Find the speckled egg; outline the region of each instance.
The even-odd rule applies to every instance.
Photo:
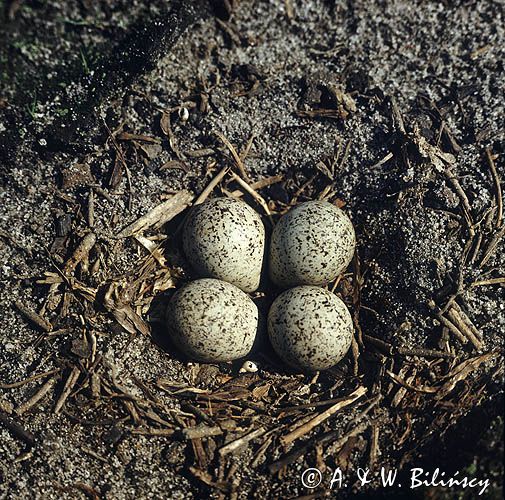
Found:
[[[217,278],[233,284],[247,292],[252,292],[258,288],[260,280],[264,253],[265,231],[262,221],[257,212],[243,201],[230,198],[215,198],[193,208],[188,216],[184,226],[183,235],[183,246],[186,257],[199,277],[208,277]]]
[[[200,279],[188,283],[176,292],[168,304],[166,317],[168,329],[172,339],[179,349],[192,359],[207,362],[220,362],[231,361],[246,356],[252,348],[257,331],[258,323],[258,311],[257,307],[247,294],[232,284],[214,279]]]
[[[290,366],[306,371],[324,370],[338,363],[345,355],[351,345],[353,334],[353,324],[351,316],[346,306],[341,299],[328,290],[314,286],[300,286],[285,291],[275,299],[269,311],[268,318],[268,334],[273,347],[280,357]]]
[[[354,253],[356,242],[354,229],[351,221],[343,211],[331,203],[323,201],[310,201],[299,205],[283,216],[276,225],[273,231],[270,248],[269,259],[269,271],[272,281],[279,286],[286,287],[301,285],[324,285],[338,277],[347,267],[352,259]]]

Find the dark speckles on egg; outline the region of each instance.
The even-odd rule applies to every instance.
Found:
[[[336,364],[345,356],[351,345],[353,333],[353,324],[351,316],[344,302],[334,294],[325,289],[314,286],[300,286],[288,290],[279,295],[272,305],[268,315],[268,332],[270,340],[276,352],[289,366],[306,371],[324,370]]]
[[[199,276],[217,278],[233,284],[247,292],[252,292],[258,288],[260,280],[263,259],[265,239],[265,230],[260,217],[249,205],[242,201],[230,198],[215,198],[193,208],[186,221],[183,232],[183,246],[186,257]]]
[[[339,274],[347,268],[353,256],[356,242],[352,223],[348,217],[342,210],[328,202],[320,201],[310,201],[299,205],[281,218],[275,227],[272,236],[269,255],[269,271],[271,279],[279,286],[286,287],[301,285],[324,285],[337,278]]]
[[[168,305],[166,316],[168,330],[174,343],[187,355],[192,359],[207,362],[220,362],[231,361],[246,356],[252,348],[257,331],[258,323],[258,309],[248,295],[232,284],[214,279],[199,279],[187,284],[175,293]]]

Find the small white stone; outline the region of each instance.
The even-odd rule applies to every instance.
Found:
[[[184,122],[188,120],[189,118],[189,110],[185,107],[181,107],[178,112],[179,118]]]
[[[252,361],[246,360],[243,364],[239,371],[239,373],[254,373],[258,371],[258,366]]]

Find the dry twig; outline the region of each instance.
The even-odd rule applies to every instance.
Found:
[[[193,199],[193,194],[189,191],[185,190],[181,190],[170,198],[155,207],[136,221],[122,230],[117,234],[117,238],[125,238],[146,230],[151,227],[158,228],[168,222],[188,207]]]
[[[335,404],[306,423],[293,430],[293,431],[286,435],[281,437],[280,440],[284,446],[286,446],[306,434],[326,420],[338,411],[348,406],[358,399],[366,393],[366,387],[360,386],[347,397]]]

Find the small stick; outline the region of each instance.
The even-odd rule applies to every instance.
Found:
[[[397,407],[401,402],[404,398],[407,393],[408,389],[407,389],[406,385],[401,385],[395,394],[390,403],[393,408]],[[414,367],[413,373],[403,380],[404,379],[399,379],[405,382],[405,384],[410,385],[414,382],[417,375],[417,371]],[[403,367],[398,375],[399,377],[403,370]]]
[[[350,148],[352,143],[352,139],[351,139],[347,142],[342,159],[338,167],[338,170],[341,170],[347,160],[348,156],[349,156]]]
[[[94,228],[94,191],[91,187],[88,196],[88,210],[87,214],[88,224],[90,228]]]
[[[85,447],[81,447],[81,450],[85,453],[91,456],[104,463],[108,463],[108,460],[104,457],[91,449]]]
[[[505,225],[494,237],[490,242],[482,259],[479,265],[482,268],[488,261],[492,256],[495,251],[498,244],[505,233]]]
[[[13,435],[31,447],[35,444],[35,438],[33,434],[26,430],[18,423],[11,419],[6,415],[2,412],[0,412],[0,423],[6,427]]]
[[[80,374],[80,371],[78,367],[74,367],[71,372],[66,382],[61,395],[55,406],[54,411],[55,414],[59,414],[64,405],[66,400],[70,394]]]
[[[262,189],[269,186],[282,181],[285,178],[281,175],[276,175],[261,179],[249,185],[252,189],[257,190]],[[233,197],[240,198],[245,194],[240,190],[236,190],[230,193]]]
[[[497,351],[492,351],[485,354],[465,360],[453,369],[447,377],[448,379],[442,387],[440,387],[435,398],[438,400],[442,399],[452,391],[458,382],[465,379],[468,374],[479,367],[482,363],[495,358],[501,354]]]
[[[261,427],[231,442],[219,449],[219,455],[223,456],[236,450],[254,439],[262,435],[266,432],[264,428]]]
[[[351,345],[351,349],[353,360],[353,375],[357,377],[359,370],[359,359],[360,353],[358,343],[356,339],[355,335],[353,335]]]
[[[38,403],[53,387],[55,383],[55,379],[56,378],[52,377],[43,384],[40,388],[30,399],[19,405],[15,412],[20,416]]]
[[[219,132],[215,131],[214,133],[223,143],[229,150],[232,155],[236,165],[240,172],[243,178],[248,182],[250,182],[250,179],[246,172],[244,164],[233,145],[232,145],[224,135]]]
[[[181,402],[181,409],[189,412],[199,417],[205,422],[209,424],[214,425],[214,421],[204,412],[199,408],[195,406],[188,402]]]
[[[364,334],[363,337],[366,342],[368,342],[376,347],[384,354],[388,355],[392,355],[394,350],[393,346],[391,344],[376,338],[375,337]]]
[[[73,273],[80,262],[87,258],[90,251],[94,246],[96,242],[96,236],[92,231],[83,238],[77,247],[72,255],[63,268],[63,273],[67,275]]]
[[[485,280],[475,281],[469,286],[473,287],[490,285],[501,284],[505,284],[505,277],[496,277],[498,278],[493,278]]]
[[[116,237],[121,238],[128,237],[145,230],[152,226],[157,229],[172,219],[186,208],[187,208],[193,199],[193,194],[187,190],[181,190],[165,201],[155,207],[147,213],[119,232]]]
[[[204,202],[208,197],[213,190],[225,176],[229,172],[229,167],[225,167],[216,175],[202,192],[193,204],[195,206],[200,204]]]
[[[395,98],[391,96],[390,102],[393,119],[397,128],[404,134],[406,134],[406,131],[404,123],[403,118],[399,109]]]
[[[471,214],[471,209],[470,204],[468,198],[461,185],[457,177],[450,171],[445,170],[444,173],[447,178],[455,190],[459,197],[463,205],[465,216],[467,219],[470,234],[473,235],[474,233],[474,225],[473,220]]]
[[[285,9],[286,17],[290,20],[294,19],[295,16],[293,7],[292,0],[285,0]]]
[[[378,442],[379,438],[379,427],[375,421],[372,425],[372,429],[370,447],[369,466],[372,471],[375,466],[379,452]]]
[[[222,435],[223,433],[222,429],[218,426],[214,426],[202,425],[201,424],[194,427],[190,427],[183,429],[182,433],[186,439],[200,439],[208,437]]]
[[[262,207],[267,215],[270,219],[272,221],[271,217],[271,213],[267,204],[263,197],[260,195],[248,184],[239,176],[232,171],[230,173],[231,177],[247,191]]]
[[[273,436],[269,435],[265,440],[258,450],[256,454],[256,455],[251,463],[251,468],[255,468],[258,464],[261,459],[272,442],[273,438]]]
[[[442,315],[440,311],[438,311],[435,303],[432,299],[428,303],[428,305],[434,312],[437,318],[461,343],[466,344],[468,340],[453,323]]]
[[[59,372],[61,368],[57,368],[52,370],[34,375],[25,379],[24,380],[13,383],[7,384],[0,384],[0,389],[11,389],[20,387],[28,383],[44,377],[52,375]]]
[[[472,265],[474,264],[480,250],[482,244],[483,238],[483,232],[479,231],[476,242],[473,249],[472,254],[469,260],[469,264]]]
[[[454,301],[452,305],[452,307],[454,310],[461,318],[471,330],[477,339],[478,338],[479,340],[483,340],[483,336],[482,334],[473,323],[466,313],[456,301]]]
[[[25,318],[45,332],[50,332],[53,328],[52,324],[44,318],[35,312],[31,310],[19,301],[15,301],[14,304],[18,310]]]
[[[493,155],[490,148],[486,148],[486,155],[487,159],[493,178],[495,184],[497,204],[498,209],[497,213],[496,226],[497,228],[501,227],[502,222],[503,218],[503,197],[500,179],[495,165]]]
[[[172,429],[165,429],[150,428],[146,429],[134,429],[130,432],[135,435],[156,436],[169,436],[173,435],[175,431]]]
[[[316,444],[323,444],[332,440],[338,437],[340,431],[329,431],[321,436],[290,453],[281,459],[269,465],[268,468],[271,474],[278,472],[286,466],[295,461],[301,456],[302,456]],[[359,434],[365,430],[368,425],[368,422],[363,422],[347,433],[339,439],[333,445],[333,447],[342,447],[349,438]]]
[[[240,157],[243,162],[247,156],[248,156],[254,141],[255,137],[256,137],[254,133],[252,133],[243,151],[241,152]]]
[[[436,392],[437,390],[436,388],[428,386],[414,386],[409,383],[396,374],[389,370],[386,370],[385,373],[394,381],[401,386],[416,392],[423,393],[431,394]]]
[[[344,398],[306,423],[286,435],[281,437],[280,440],[285,447],[312,430],[330,417],[335,413],[345,407],[351,404],[366,393],[366,387],[360,386],[346,398]]]
[[[389,152],[386,156],[376,163],[369,168],[371,169],[375,169],[381,166],[391,159],[392,159],[394,155],[393,154],[392,152]]]
[[[91,381],[90,381],[92,397],[96,399],[97,398],[99,397],[100,393],[100,384],[101,386],[100,378],[99,374],[97,372],[93,372],[91,376]]]
[[[454,354],[437,350],[420,348],[416,348],[410,349],[401,347],[397,349],[397,353],[404,356],[415,356],[433,358],[454,358],[455,356]]]
[[[290,412],[299,411],[303,409],[320,407],[323,406],[328,406],[339,402],[343,398],[333,398],[333,399],[311,402],[313,403],[306,403],[294,406],[290,406],[282,407],[275,409],[276,414]],[[309,415],[305,421],[311,420],[311,416]]]

